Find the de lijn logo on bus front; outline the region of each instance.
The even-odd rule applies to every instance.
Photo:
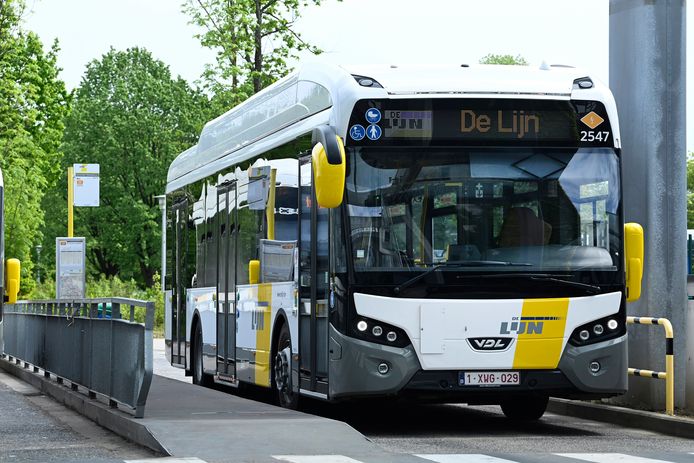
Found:
[[[354,124],[349,130],[349,134],[352,139],[356,141],[359,141],[365,138],[365,137],[373,141],[380,139],[383,130],[377,125],[381,120],[381,112],[375,108],[370,108],[366,111],[365,116],[367,125],[366,129],[362,124]]]
[[[543,317],[519,317],[513,317],[510,323],[508,322],[501,322],[500,330],[499,334],[505,335],[506,334],[528,334],[526,335],[536,334],[540,335],[543,333],[544,323],[550,321],[557,321],[563,319],[560,317],[547,316]]]

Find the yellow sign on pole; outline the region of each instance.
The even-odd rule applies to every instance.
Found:
[[[74,236],[73,221],[74,188],[73,183],[74,175],[74,171],[73,167],[68,167],[68,171],[67,173],[68,177],[67,181],[68,191],[68,217],[67,236],[71,238]]]

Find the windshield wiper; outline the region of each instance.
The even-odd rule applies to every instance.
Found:
[[[447,264],[451,264],[457,266],[465,266],[463,267],[472,266],[532,266],[532,263],[522,262],[499,261],[491,260],[466,260],[464,261],[448,261]]]
[[[598,293],[602,290],[599,286],[567,280],[562,279],[549,275],[534,275],[530,277],[531,280],[542,281],[546,281],[555,283],[559,283],[564,285],[584,289],[592,293]]]
[[[393,290],[395,294],[399,294],[403,290],[432,273],[444,267],[464,267],[487,266],[533,266],[529,263],[520,263],[504,261],[480,260],[471,260],[469,261],[456,261],[440,263],[436,264],[425,271],[397,286]]]
[[[558,275],[534,273],[504,273],[500,274],[493,274],[481,276],[479,275],[464,276],[471,278],[524,278],[536,281],[544,281],[561,284],[578,288],[584,289],[592,293],[598,293],[602,290],[599,286],[562,279],[556,276]]]

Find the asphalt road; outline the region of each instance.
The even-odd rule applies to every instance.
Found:
[[[694,441],[631,428],[620,427],[610,424],[546,413],[540,421],[532,423],[516,423],[505,418],[498,407],[492,406],[436,405],[382,405],[341,407],[333,412],[320,412],[336,419],[343,419],[372,440],[390,451],[411,454],[481,454],[514,456],[513,461],[517,461],[516,456],[530,457],[562,453],[620,453],[651,458],[667,456],[676,457],[665,461],[685,461],[694,462]],[[313,405],[319,412],[328,407]]]
[[[155,457],[153,453],[129,442],[100,427],[90,420],[70,410],[47,397],[31,386],[0,370],[0,462],[96,462],[100,463],[121,462],[126,459],[149,459]]]

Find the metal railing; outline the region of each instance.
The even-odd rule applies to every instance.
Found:
[[[666,380],[666,413],[674,417],[674,332],[671,322],[665,318],[639,317],[627,316],[627,324],[660,325],[664,327],[666,338],[666,371],[664,372],[632,368],[628,368],[628,374],[635,376]]]
[[[34,372],[43,369],[45,377],[55,376],[58,382],[69,381],[73,390],[85,389],[92,400],[99,395],[105,396],[112,408],[122,404],[133,410],[136,418],[144,417],[144,409],[152,378],[152,331],[154,320],[154,303],[124,298],[103,298],[103,299],[24,301],[11,305],[6,305],[4,319],[5,355],[15,359],[16,363],[25,362],[25,366],[34,365]],[[136,322],[136,311],[144,309],[144,324]]]

